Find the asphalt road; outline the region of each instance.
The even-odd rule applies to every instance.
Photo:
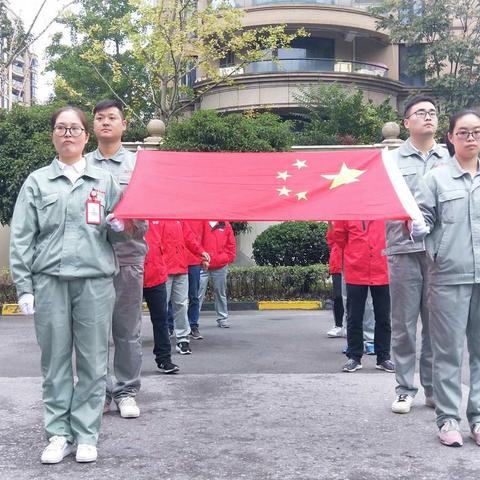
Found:
[[[0,479],[132,479],[193,480],[240,479],[257,480],[350,479],[477,479],[480,466],[479,450],[467,436],[467,424],[463,422],[465,445],[459,449],[444,448],[437,442],[433,411],[424,406],[421,392],[410,415],[396,415],[389,412],[394,393],[394,375],[375,370],[375,357],[364,357],[364,369],[349,375],[340,371],[345,359],[341,352],[345,339],[327,339],[325,333],[332,323],[332,312],[316,311],[232,312],[230,329],[217,328],[213,314],[202,314],[201,331],[206,339],[192,342],[193,355],[189,356],[172,355],[182,370],[178,375],[169,376],[157,373],[152,353],[152,332],[148,317],[143,318],[144,356],[142,389],[137,399],[143,413],[140,418],[127,420],[112,412],[105,416],[99,443],[99,459],[95,464],[80,465],[70,456],[60,464],[51,466],[40,465],[39,456],[46,442],[43,437],[39,351],[35,341],[32,320],[25,317],[0,317],[0,401],[3,408],[0,424]]]

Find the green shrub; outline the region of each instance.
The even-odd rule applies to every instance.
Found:
[[[328,248],[325,237],[327,225],[324,223],[301,221],[296,222],[286,222],[269,227],[256,238],[253,244],[253,257],[258,265],[286,266],[295,265],[308,265],[320,263],[327,264],[329,255]]]
[[[0,271],[0,305],[6,303],[16,303],[17,301],[16,294],[16,290],[13,284],[11,279],[9,270],[6,268],[2,268]]]
[[[301,300],[306,299],[325,300],[331,297],[331,286],[329,280],[328,266],[320,264],[305,266],[282,266],[278,267],[266,266],[239,267],[233,266],[229,267],[229,271],[227,279],[227,298],[231,301],[291,300]],[[206,294],[206,300],[211,301],[213,297],[210,287]]]
[[[293,135],[290,122],[281,120],[279,116],[269,113],[257,114],[253,113],[221,115],[211,110],[201,110],[194,113],[191,117],[178,122],[169,124],[162,148],[166,150],[187,151],[204,151],[264,152],[283,151],[288,150],[293,142]]]

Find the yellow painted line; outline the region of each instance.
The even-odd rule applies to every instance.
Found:
[[[3,304],[2,311],[1,315],[13,315],[22,314],[22,313],[18,304]]]
[[[316,310],[322,308],[322,301],[258,301],[258,310],[287,310],[291,309],[302,310]]]

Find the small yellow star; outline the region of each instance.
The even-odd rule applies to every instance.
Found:
[[[279,192],[279,196],[285,195],[283,196],[289,196],[289,194],[291,191],[284,186],[281,188],[277,189]]]
[[[300,171],[301,168],[305,168],[307,167],[306,162],[306,160],[301,160],[297,159],[293,166],[297,167]]]
[[[307,193],[308,193],[306,190],[305,192],[301,192],[294,194],[297,196],[297,200],[302,200],[300,199],[307,200]]]
[[[344,184],[347,184],[360,181],[356,178],[365,173],[365,170],[349,169],[344,162],[338,174],[324,175],[321,176],[329,180],[333,180],[329,188],[332,189],[340,186]]]
[[[278,172],[277,175],[277,179],[282,179],[286,181],[288,177],[290,177],[292,176],[288,174],[288,171],[283,171],[285,172]]]

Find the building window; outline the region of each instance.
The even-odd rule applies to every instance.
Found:
[[[318,37],[309,37],[307,38],[297,38],[292,41],[289,48],[283,48],[278,50],[278,59],[333,59],[335,56],[335,43],[334,39]]]
[[[410,73],[411,64],[413,59],[424,58],[424,45],[412,45],[414,46],[399,45],[399,80],[409,86],[417,87],[421,87],[425,86],[425,76],[423,73],[413,74]]]
[[[219,64],[220,67],[223,68],[227,67],[232,66],[235,64],[235,57],[233,52],[228,52],[224,58],[220,59]]]

